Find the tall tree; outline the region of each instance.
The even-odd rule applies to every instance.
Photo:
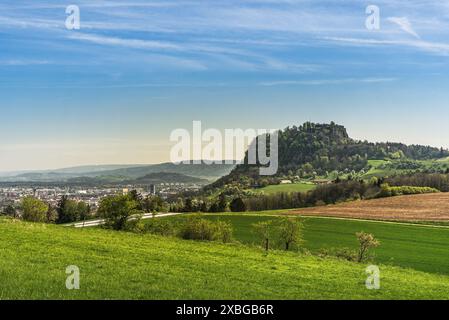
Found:
[[[67,196],[63,196],[58,203],[57,208],[58,215],[57,222],[59,224],[75,222],[80,220],[81,216],[80,208],[78,202],[68,199],[68,197]]]
[[[225,196],[224,193],[221,193],[219,197],[218,203],[217,204],[218,210],[219,212],[223,212],[227,211],[228,204]]]
[[[48,206],[46,216],[47,223],[55,223],[57,219],[58,216],[57,211],[51,204],[48,204]]]
[[[272,220],[268,220],[270,221],[263,221],[252,225],[255,233],[260,239],[266,251],[270,250],[270,244],[274,237],[275,232],[274,231],[274,224]]]
[[[284,244],[287,251],[292,247],[292,245],[300,243],[302,239],[302,224],[298,217],[286,217],[281,219],[279,226],[279,237],[280,241]]]
[[[100,204],[98,211],[99,215],[103,217],[106,221],[106,227],[109,227],[115,230],[122,230],[124,229],[129,218],[135,215],[141,214],[142,212],[139,208],[139,203],[132,198],[128,195],[119,195],[117,196],[110,196],[103,199]]]
[[[5,214],[11,217],[16,218],[17,216],[17,211],[15,207],[11,205],[9,205],[5,208],[4,213]]]
[[[230,205],[230,208],[232,212],[244,212],[246,211],[246,207],[245,203],[242,198],[238,197],[233,200]]]

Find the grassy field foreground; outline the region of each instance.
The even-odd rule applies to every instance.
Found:
[[[310,256],[302,256],[295,253],[274,252],[266,256],[262,251],[241,245],[225,245],[210,243],[193,242],[147,235],[140,235],[94,229],[74,229],[49,225],[34,224],[0,219],[0,240],[2,247],[0,251],[0,299],[222,299],[415,299],[448,298],[449,286],[449,277],[381,265],[381,290],[367,290],[364,284],[366,277],[365,266],[333,259],[322,259]],[[77,265],[81,271],[81,290],[70,291],[65,288],[66,275],[65,270],[68,265]]]
[[[324,249],[347,248],[355,250],[359,247],[355,236],[356,232],[365,231],[373,234],[382,244],[371,251],[375,253],[375,262],[409,268],[426,272],[437,273],[449,275],[449,227],[438,227],[376,221],[367,221],[314,217],[303,217],[304,231],[304,241],[301,246],[316,254]],[[202,216],[207,219],[224,221],[232,223],[235,239],[243,243],[260,245],[260,241],[254,233],[252,225],[261,221],[275,220],[280,218],[275,216],[265,216],[268,212],[256,214],[251,213],[239,214],[207,214]],[[187,218],[185,215],[163,218],[180,221]]]

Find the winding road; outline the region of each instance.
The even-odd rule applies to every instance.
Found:
[[[68,226],[78,228],[92,227],[101,225],[105,223],[105,219],[99,219],[95,220],[90,220],[83,222],[79,222],[65,225]],[[146,219],[159,218],[178,215],[183,214],[181,213],[165,213],[153,215],[152,213],[148,213],[143,215],[142,215],[141,219]],[[133,219],[132,217],[131,220]]]

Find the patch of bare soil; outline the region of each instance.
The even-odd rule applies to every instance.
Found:
[[[356,201],[341,204],[300,209],[289,212],[291,214],[297,214],[302,215],[339,217],[363,219],[386,220],[411,221],[449,221],[449,193],[436,193],[434,194],[428,194],[401,196],[377,199]]]

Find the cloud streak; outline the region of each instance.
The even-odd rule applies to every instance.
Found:
[[[421,37],[416,33],[407,17],[391,17],[387,19],[387,20],[398,25],[403,31],[419,39]]]
[[[0,66],[21,66],[40,65],[46,65],[50,64],[50,61],[44,60],[35,60],[17,59],[13,59],[11,60],[0,60]]]
[[[263,86],[287,86],[298,85],[310,86],[333,85],[340,85],[354,83],[364,83],[369,84],[376,83],[389,82],[396,81],[396,78],[376,78],[353,78],[331,79],[324,79],[302,80],[291,80],[279,81],[261,82],[260,85]]]
[[[180,47],[177,45],[172,43],[161,41],[148,40],[130,39],[126,39],[114,37],[109,37],[87,34],[76,33],[68,36],[69,39],[85,41],[101,45],[116,46],[120,46],[129,48],[140,49],[151,49],[174,50],[180,50]]]
[[[386,40],[372,39],[352,38],[328,37],[325,40],[347,45],[358,46],[383,46],[402,47],[406,47],[415,48],[421,50],[421,51],[444,56],[449,56],[449,44],[447,43],[434,42],[419,40]]]

